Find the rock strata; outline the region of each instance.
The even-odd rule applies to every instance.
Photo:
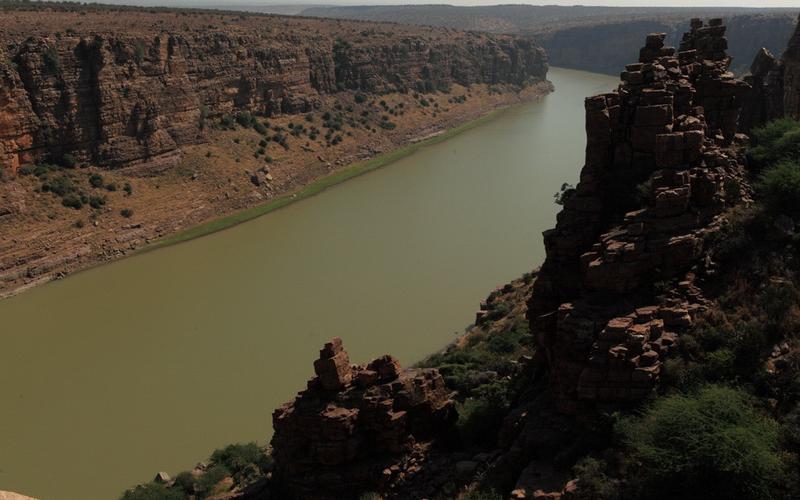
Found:
[[[181,146],[205,141],[209,125],[218,118],[243,112],[268,116],[303,113],[318,107],[322,96],[348,90],[375,93],[443,90],[455,83],[465,85],[477,83],[521,85],[545,80],[547,65],[545,52],[525,38],[498,35],[456,34],[428,28],[393,28],[371,24],[292,19],[269,16],[223,16],[186,12],[184,16],[139,12],[113,18],[101,12],[63,13],[44,11],[34,13],[16,12],[0,21],[0,167],[8,171],[39,161],[88,163],[110,168],[140,165],[144,171],[165,169],[178,162]],[[198,20],[211,22],[193,30]],[[22,15],[36,18],[21,22]]]
[[[353,498],[366,491],[386,491],[419,472],[433,438],[449,435],[456,418],[454,403],[449,397],[440,374],[434,369],[401,369],[397,360],[388,355],[380,357],[365,365],[351,365],[340,338],[335,338],[324,346],[314,364],[315,375],[294,401],[279,408],[273,414],[274,434],[272,444],[275,465],[272,488],[279,498],[314,499]]]
[[[579,415],[601,405],[638,402],[651,391],[660,374],[664,360],[680,334],[706,304],[697,285],[697,275],[707,271],[704,240],[718,229],[722,211],[748,198],[737,148],[737,124],[743,100],[751,87],[730,73],[724,27],[719,19],[706,24],[694,19],[678,50],[664,45],[664,34],[648,35],[638,63],[627,65],[618,90],[586,99],[587,151],[580,181],[558,216],[556,228],[545,233],[547,255],[528,305],[531,328],[547,362],[560,411]],[[678,283],[669,294],[660,293],[658,283]]]

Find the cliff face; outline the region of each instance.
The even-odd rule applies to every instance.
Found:
[[[784,110],[787,115],[796,118],[800,118],[800,16],[796,30],[788,45],[787,49],[783,57],[783,67]]]
[[[667,45],[677,45],[688,26],[688,16],[681,18],[666,15],[661,18],[589,23],[578,26],[551,30],[537,35],[537,40],[547,51],[554,66],[574,68],[616,75],[619,68],[636,57],[635,47],[648,33],[661,32],[666,34]],[[793,17],[787,15],[730,15],[725,18],[730,44],[728,52],[732,59],[731,70],[738,74],[747,74],[749,64],[762,46],[777,53],[784,48],[794,29]],[[592,46],[591,52],[584,49]]]
[[[733,57],[732,70],[738,74],[746,74],[749,64],[762,46],[775,53],[782,52],[794,28],[793,18],[797,12],[786,9],[750,9],[698,7],[689,8],[560,6],[502,5],[479,7],[460,7],[441,5],[407,5],[397,6],[316,7],[305,10],[303,14],[312,16],[387,21],[484,31],[495,33],[514,33],[532,35],[548,52],[552,65],[557,66],[613,74],[630,61],[636,59],[636,47],[648,33],[665,32],[667,44],[677,44],[692,18],[724,18],[731,42],[728,53]]]
[[[746,81],[752,86],[752,90],[749,94],[744,108],[740,126],[741,130],[746,132],[754,127],[784,116],[795,118],[800,118],[800,17],[798,23],[783,55],[779,60],[770,50],[763,48],[756,56],[751,66],[751,74],[746,77]]]
[[[566,200],[555,229],[544,234],[547,255],[528,304],[531,329],[547,362],[561,412],[583,413],[598,405],[637,402],[649,393],[660,374],[662,362],[682,330],[688,327],[706,304],[696,282],[714,266],[704,256],[704,239],[718,230],[720,213],[748,197],[735,145],[739,108],[750,87],[727,71],[731,60],[726,54],[725,28],[718,19],[706,26],[693,20],[691,31],[684,36],[679,51],[664,46],[664,35],[650,35],[637,63],[626,66],[618,91],[586,100],[587,153],[579,184]],[[663,295],[657,284],[674,282],[679,284]]]
[[[320,96],[346,90],[380,93],[396,91],[445,89],[452,84],[495,83],[522,84],[546,79],[547,64],[544,51],[526,40],[511,37],[456,34],[421,28],[396,29],[378,25],[302,20],[285,27],[282,19],[265,16],[232,17],[222,24],[205,24],[204,16],[174,16],[128,13],[121,17],[137,17],[134,31],[112,16],[93,14],[64,19],[72,13],[22,12],[0,19],[0,37],[6,50],[0,61],[0,159],[7,170],[41,160],[61,162],[67,159],[113,168],[143,163],[155,168],[175,163],[180,146],[204,141],[204,120],[244,111],[269,116],[307,112],[318,105]],[[34,33],[18,28],[26,15],[36,16]],[[66,34],[58,29],[67,26]]]

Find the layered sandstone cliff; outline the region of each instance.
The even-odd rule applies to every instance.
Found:
[[[664,35],[650,35],[637,63],[626,66],[618,91],[586,99],[587,153],[579,184],[566,201],[555,228],[545,234],[547,255],[528,305],[531,330],[546,358],[561,411],[578,414],[598,405],[637,402],[647,395],[658,379],[662,364],[679,333],[690,326],[695,315],[705,307],[702,293],[695,282],[699,275],[710,271],[711,264],[705,257],[704,240],[718,229],[720,213],[748,198],[736,146],[738,114],[749,86],[728,71],[727,43],[720,20],[713,20],[707,26],[696,20],[678,48],[664,47]],[[657,283],[678,283],[662,295]]]
[[[380,94],[408,90],[429,91],[447,89],[451,84],[504,83],[519,85],[545,80],[547,63],[544,51],[522,38],[468,34],[421,28],[259,16],[224,16],[206,13],[151,14],[140,10],[114,17],[113,12],[16,12],[0,18],[0,41],[3,47],[0,65],[0,166],[8,171],[39,161],[88,164],[114,168],[144,163],[153,167],[174,165],[181,146],[205,141],[205,122],[242,111],[267,116],[307,112],[318,106],[321,96],[347,90]]]

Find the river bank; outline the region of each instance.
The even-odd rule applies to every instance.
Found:
[[[552,91],[551,82],[542,82],[522,89],[474,85],[468,89],[459,87],[448,93],[424,97],[396,94],[382,96],[381,107],[392,111],[392,127],[368,130],[355,128],[338,136],[338,143],[321,148],[287,135],[287,148],[263,152],[267,162],[257,153],[264,150],[261,134],[248,129],[214,131],[208,144],[185,147],[183,159],[177,167],[154,177],[143,177],[133,168],[118,173],[90,167],[66,174],[77,184],[83,176],[100,175],[106,185],[131,186],[131,192],[103,192],[104,203],[87,216],[61,205],[59,200],[42,191],[39,178],[23,175],[0,184],[0,201],[17,209],[0,219],[0,300],[48,282],[144,250],[159,248],[209,234],[255,218],[356,176],[396,161],[424,146],[437,143],[491,119],[497,111],[514,105],[537,100]],[[314,114],[305,117],[289,116],[269,120],[274,130],[291,130],[299,120],[313,128]],[[331,96],[324,108],[342,109],[343,104],[352,110],[352,104]]]

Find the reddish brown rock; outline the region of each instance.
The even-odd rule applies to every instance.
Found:
[[[383,491],[401,476],[401,464],[406,468],[408,456],[419,453],[421,444],[449,434],[457,417],[439,371],[428,369],[403,370],[392,356],[381,356],[365,366],[351,366],[340,339],[336,338],[325,345],[314,365],[317,376],[309,382],[308,389],[300,393],[295,400],[276,410],[273,415],[272,454],[275,460],[274,489],[279,498],[314,499],[332,499],[356,497],[363,491]]]
[[[441,90],[455,83],[467,85],[476,83],[521,85],[546,78],[547,62],[545,52],[526,38],[459,33],[429,28],[399,27],[265,16],[194,13],[183,15],[142,11],[116,15],[100,9],[79,12],[21,11],[0,18],[0,168],[15,171],[19,166],[40,161],[60,162],[69,154],[77,161],[107,168],[136,167],[147,174],[168,168],[179,160],[181,146],[205,141],[207,129],[221,118],[243,112],[266,116],[305,113],[317,107],[324,95],[347,91],[374,93]]]
[[[727,71],[731,60],[726,53],[725,27],[716,19],[705,25],[697,19],[683,39],[679,52],[664,47],[662,35],[648,35],[639,63],[628,66],[617,91],[586,99],[587,159],[578,185],[559,215],[556,228],[545,233],[546,260],[538,276],[528,306],[531,329],[545,355],[561,411],[581,414],[598,405],[634,403],[648,395],[660,375],[661,366],[680,333],[693,325],[693,315],[704,307],[704,300],[691,269],[704,261],[704,239],[718,229],[718,217],[728,208],[746,199],[747,188],[735,141],[740,106],[750,87]],[[664,296],[657,296],[656,283],[684,277],[684,285]]]

